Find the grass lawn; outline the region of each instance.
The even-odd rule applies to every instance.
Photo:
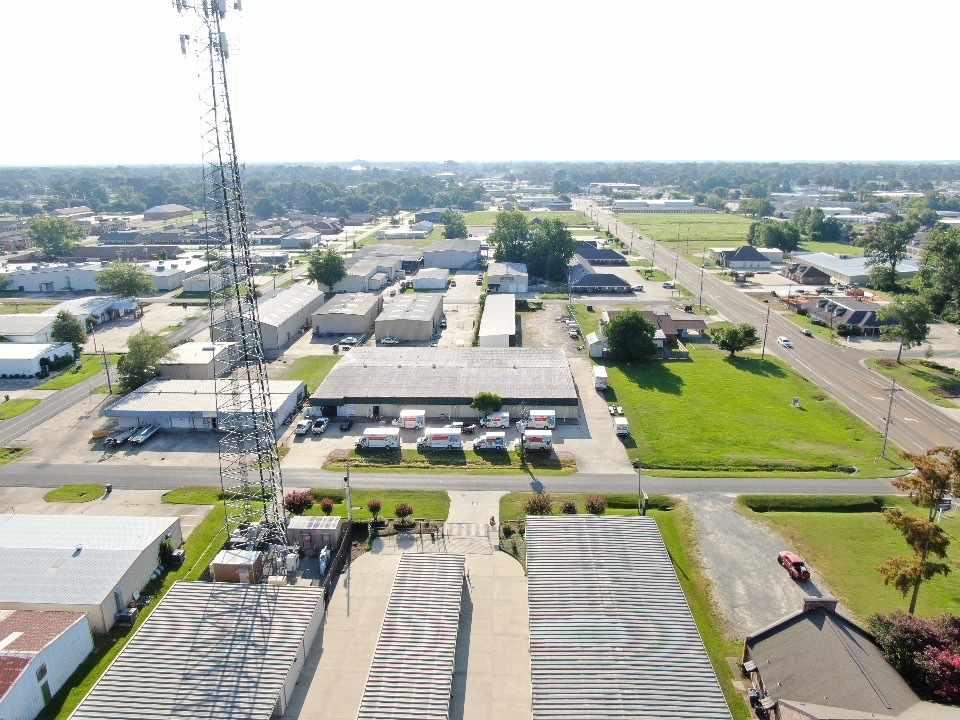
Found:
[[[753,220],[742,216],[721,213],[713,214],[618,214],[618,220],[657,242],[665,242],[676,247],[679,228],[680,249],[686,251],[689,243],[690,253],[713,247],[735,247],[747,244],[747,233]]]
[[[881,358],[870,358],[866,361],[868,366],[887,377],[893,380],[925,400],[941,407],[956,408],[960,397],[960,378],[952,372],[947,372],[934,367],[924,366],[920,360],[912,359],[904,359],[901,365],[895,359]]]
[[[641,283],[651,282],[662,282],[671,280],[671,276],[657,268],[649,267],[637,267],[638,277]]]
[[[602,309],[594,305],[592,310],[587,310],[587,306],[579,304],[573,306],[573,313],[581,328],[581,332],[584,337],[592,332],[596,332],[599,326],[602,312]]]
[[[218,503],[223,499],[221,487],[213,486],[188,486],[169,491],[162,496],[162,502],[170,504],[182,504],[203,505],[208,504],[213,505]]]
[[[74,386],[94,376],[103,371],[102,356],[93,354],[81,355],[81,364],[75,365],[56,376],[37,386],[38,390],[63,390]],[[107,355],[111,367],[115,367],[119,355]]]
[[[852,244],[828,242],[816,242],[807,240],[801,242],[796,252],[821,252],[831,254],[844,254],[859,257],[864,255],[865,249]]]
[[[340,358],[342,356],[307,356],[296,359],[287,369],[284,379],[291,380],[301,380],[306,383],[308,394],[314,392]]]
[[[63,486],[57,489],[52,490],[43,496],[46,502],[79,503],[88,502],[102,497],[106,492],[106,486],[98,484],[74,484]]]
[[[680,583],[733,717],[737,720],[745,720],[751,716],[746,704],[733,685],[734,675],[727,657],[739,658],[743,646],[736,640],[727,637],[724,631],[725,624],[713,601],[710,581],[704,573],[699,560],[700,555],[696,529],[691,513],[679,500],[665,496],[650,496],[652,508],[647,514],[655,518]],[[522,519],[522,503],[533,493],[510,493],[502,498],[500,506],[501,520]],[[611,505],[607,514],[630,515],[636,514],[636,496],[624,495],[606,495]],[[556,506],[568,499],[578,503],[578,509],[582,510],[584,494],[551,494]],[[673,506],[673,510],[659,509]]]
[[[812,331],[815,337],[833,344],[840,345],[833,331],[827,326],[815,324],[811,321],[809,316],[800,315],[794,312],[787,312],[785,313],[777,313],[781,316],[794,323],[803,329],[808,329]]]
[[[641,458],[645,468],[711,472],[787,471],[798,474],[837,471],[838,465],[859,467],[858,477],[875,477],[896,474],[897,466],[878,459],[881,451],[881,435],[772,356],[762,360],[754,355],[729,359],[724,351],[690,344],[691,361],[670,363],[608,363],[610,381],[606,401],[624,406],[632,432],[625,442],[631,459]],[[792,407],[791,400],[800,397],[800,408]]]
[[[15,417],[27,411],[40,404],[41,400],[37,399],[13,399],[0,404],[0,420],[7,420]]]
[[[27,301],[5,301],[0,304],[0,315],[15,314],[21,313],[30,314],[40,314],[59,303],[53,302]]]
[[[737,503],[739,510],[749,517],[763,522],[785,537],[813,568],[820,573],[831,590],[862,620],[877,612],[887,612],[900,609],[905,611],[909,605],[909,595],[906,599],[893,586],[884,586],[881,575],[874,570],[890,556],[909,555],[908,547],[900,534],[885,523],[880,512],[754,512],[746,508],[741,499]],[[918,615],[934,615],[956,611],[960,603],[960,574],[954,572],[945,577],[941,576],[923,584],[920,590],[917,609]],[[956,538],[960,528],[960,516],[955,512],[945,516],[942,525],[950,537]],[[884,505],[909,508],[912,512],[925,515],[926,511],[913,506],[903,497],[884,498]],[[955,541],[950,550],[955,559],[958,550]]]
[[[38,716],[38,720],[67,720],[82,700],[102,675],[173,584],[178,580],[196,581],[203,575],[211,561],[226,539],[224,507],[220,505],[214,507],[204,520],[193,530],[185,544],[186,559],[184,565],[178,570],[167,573],[162,579],[151,581],[143,592],[154,596],[153,602],[141,611],[132,628],[115,628],[105,635],[94,635],[94,651],[71,677]]]
[[[537,217],[544,219],[559,219],[569,226],[590,226],[590,221],[585,214],[579,211],[560,211],[556,212],[534,211],[524,211],[523,214],[530,220]],[[498,211],[479,211],[464,214],[465,225],[472,226],[492,226],[495,222]]]
[[[412,517],[443,521],[448,517],[450,502],[449,495],[443,491],[379,490],[366,490],[352,489],[351,494],[354,521],[372,520],[372,515],[367,507],[368,500],[378,499],[382,502],[381,518],[395,518],[395,506],[404,501],[413,507],[414,513]],[[347,518],[346,496],[344,488],[332,489],[315,488],[310,491],[318,502],[304,515],[323,515],[318,500],[328,497],[336,501],[332,514],[341,517]]]
[[[8,464],[16,460],[31,451],[31,448],[0,448],[0,466]]]
[[[399,453],[395,450],[333,450],[322,468],[326,470],[337,470],[346,468],[346,460],[349,459],[351,470],[385,472],[418,472],[431,471],[442,472],[466,470],[476,474],[523,474],[534,471],[540,474],[562,475],[575,473],[577,469],[576,461],[572,457],[560,459],[553,453],[527,453],[525,462],[521,461],[517,453],[504,450],[494,450],[478,453],[471,450],[436,450],[432,451],[404,450]]]

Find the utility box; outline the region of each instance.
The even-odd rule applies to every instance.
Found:
[[[209,571],[213,582],[253,583],[259,583],[263,576],[264,562],[262,553],[258,551],[233,549],[226,549],[220,551],[209,565]]]
[[[335,550],[339,545],[343,529],[343,519],[336,516],[294,516],[290,519],[286,529],[287,542],[292,546],[296,546],[308,556],[318,555],[325,548],[331,547]]]

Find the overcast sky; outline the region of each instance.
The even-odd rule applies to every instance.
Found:
[[[243,12],[228,12],[226,24],[233,52],[228,69],[239,157],[246,162],[313,162],[365,160],[956,160],[958,98],[955,33],[960,21],[960,3],[942,1],[703,1],[597,0],[573,4],[532,0],[468,2],[411,0],[243,0]],[[200,158],[197,63],[180,55],[178,34],[188,28],[167,0],[5,0],[0,8],[0,62],[6,82],[0,121],[0,165],[194,163]]]

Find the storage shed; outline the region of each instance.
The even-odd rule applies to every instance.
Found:
[[[392,337],[405,341],[427,341],[432,338],[435,330],[439,325],[443,310],[443,296],[433,294],[399,295],[375,320],[375,330],[377,338]]]
[[[312,315],[313,330],[316,335],[331,334],[343,335],[344,334],[359,335],[368,333],[373,329],[375,320],[383,308],[383,299],[380,293],[339,293],[328,301]]]
[[[219,552],[210,563],[209,568],[211,579],[215,582],[248,583],[258,583],[262,579],[264,571],[264,562],[263,553],[255,550],[225,549]]]
[[[449,282],[450,271],[442,268],[424,268],[415,275],[412,280],[412,285],[415,290],[445,290]]]
[[[514,294],[498,294],[487,296],[484,306],[478,334],[478,346],[483,347],[509,347],[514,344],[516,332],[516,310]]]
[[[336,516],[292,516],[287,526],[286,536],[289,543],[300,548],[308,555],[317,555],[324,547],[333,549],[338,548],[343,530],[343,519]]]

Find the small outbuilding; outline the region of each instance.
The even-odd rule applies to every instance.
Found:
[[[157,368],[160,376],[171,379],[194,380],[213,379],[224,374],[232,365],[229,350],[235,343],[217,342],[188,342],[173,348],[168,356],[158,361]]]
[[[424,268],[415,275],[412,280],[413,289],[426,291],[437,290],[443,291],[447,288],[450,277],[450,271],[442,268]]]
[[[456,239],[443,239],[437,241],[424,250],[423,255],[424,267],[445,268],[451,270],[477,267],[481,261],[480,240],[471,238],[460,238]]]
[[[212,582],[248,583],[259,583],[263,577],[264,571],[264,562],[263,553],[255,550],[233,549],[223,549],[214,557],[208,568]]]
[[[494,294],[487,297],[485,302],[478,335],[478,347],[509,347],[515,344],[516,336],[516,313],[515,294]]]
[[[375,330],[377,338],[392,337],[405,341],[429,341],[439,326],[443,311],[443,295],[418,293],[418,294],[398,296],[375,320]]]
[[[527,266],[522,263],[504,263],[494,262],[489,264],[487,272],[487,289],[489,293],[525,293],[528,289],[528,279]]]
[[[0,315],[0,336],[4,336],[9,343],[25,343],[29,344],[50,343],[51,339],[52,326],[56,315],[44,313],[40,314],[20,313],[21,314]]]
[[[325,548],[336,549],[339,545],[343,531],[343,519],[336,516],[301,516],[290,517],[286,532],[287,540],[292,546],[296,546],[309,555],[316,555]]]
[[[338,293],[312,315],[313,330],[316,335],[331,334],[348,334],[357,335],[369,333],[374,326],[375,319],[383,310],[383,299],[380,293]]]

